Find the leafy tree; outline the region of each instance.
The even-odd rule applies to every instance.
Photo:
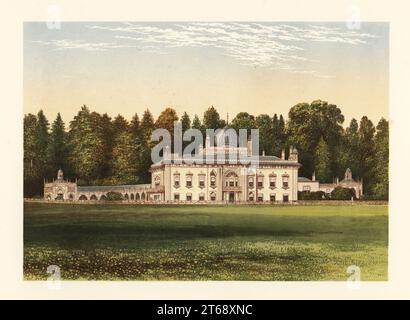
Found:
[[[379,122],[376,128],[375,143],[375,157],[376,163],[375,182],[372,189],[372,192],[376,198],[388,200],[389,184],[388,172],[389,166],[389,125],[387,119],[382,118]]]
[[[247,136],[249,137],[251,132],[252,131],[250,130],[255,128],[255,117],[246,112],[241,112],[236,115],[236,116],[232,121],[230,124],[231,127],[236,130],[239,135],[239,129],[247,129]]]
[[[128,131],[125,131],[116,138],[113,150],[112,167],[113,179],[112,181],[116,184],[133,184],[137,183],[138,179],[138,173],[136,164],[138,163],[137,151],[137,147],[132,133]]]
[[[182,130],[184,132],[189,129],[191,128],[191,121],[189,115],[185,112],[184,112],[181,118]]]
[[[132,119],[130,125],[130,129],[132,133],[135,138],[135,139],[140,138],[141,138],[141,126],[138,114],[136,112]]]
[[[255,120],[255,125],[259,130],[259,137],[260,141],[259,144],[259,149],[262,153],[264,150],[266,154],[271,154],[273,150],[272,146],[273,142],[273,122],[272,118],[268,115],[267,114],[264,114],[257,116]]]
[[[41,178],[39,170],[39,164],[37,161],[37,141],[36,137],[37,129],[37,117],[32,114],[28,114],[24,116],[24,133],[23,138],[24,156],[23,160],[24,168],[24,196],[27,197],[33,196],[39,194],[39,190],[41,190]]]
[[[174,122],[179,120],[177,119],[179,119],[176,111],[172,108],[167,108],[163,111],[162,111],[157,120],[155,124],[155,127],[161,129],[166,129],[171,135],[171,143],[173,142],[174,134]]]
[[[226,124],[224,120],[220,119],[220,116],[216,109],[212,106],[206,110],[203,117],[203,127],[206,129],[214,129],[223,128]]]
[[[365,115],[360,122],[360,126],[358,132],[358,152],[357,156],[358,164],[358,170],[357,175],[363,179],[363,190],[365,194],[371,191],[371,186],[375,181],[374,177],[375,171],[376,162],[375,153],[375,128],[371,120],[370,121]]]
[[[140,125],[141,133],[145,140],[145,141],[149,142],[151,139],[151,135],[155,127],[154,124],[154,119],[151,112],[148,109],[144,111],[142,119]]]
[[[122,115],[118,114],[117,117],[115,117],[112,123],[112,127],[113,139],[114,140],[125,132],[129,130],[129,126],[128,122]]]
[[[70,161],[76,175],[85,180],[85,182],[90,183],[94,180],[102,177],[102,169],[104,166],[104,153],[106,150],[106,144],[103,123],[99,114],[94,112],[90,113],[89,109],[84,105],[70,124],[69,138],[72,152],[71,151]]]
[[[51,131],[50,136],[48,148],[48,156],[51,168],[53,172],[57,172],[58,169],[62,169],[65,173],[69,172],[68,163],[68,158],[69,154],[68,152],[67,135],[65,129],[65,125],[61,117],[60,113],[58,113],[56,118],[51,127]]]
[[[49,176],[50,172],[50,169],[48,165],[48,155],[49,133],[49,123],[42,110],[40,110],[37,115],[37,124],[35,136],[36,136],[36,154],[39,172],[40,176],[45,177]],[[51,175],[54,176],[54,174]]]
[[[330,167],[330,154],[329,149],[326,143],[323,138],[321,138],[318,145],[316,149],[315,159],[316,159],[315,167],[316,171],[316,175],[319,180],[320,181],[324,182],[328,182],[332,179],[332,175]]]
[[[340,144],[343,131],[342,126],[344,119],[340,109],[335,105],[329,104],[325,101],[317,100],[310,104],[306,103],[300,103],[291,108],[289,112],[289,118],[287,126],[289,137],[289,142],[297,147],[299,151],[300,159],[303,165],[300,171],[302,175],[309,175],[313,172],[317,154],[315,151],[322,137],[329,148],[330,156],[330,164],[331,174],[334,175],[339,171],[339,158],[336,151]]]

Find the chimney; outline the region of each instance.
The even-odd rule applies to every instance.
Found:
[[[316,181],[315,172],[315,170],[312,175],[312,181]]]
[[[262,155],[263,156],[265,156],[265,150],[263,150]]]
[[[285,160],[285,151],[283,148],[281,154],[281,159],[284,160]]]

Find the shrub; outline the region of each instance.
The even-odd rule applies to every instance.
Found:
[[[353,196],[353,199],[356,199],[356,194],[354,189],[353,188],[349,188],[337,187],[331,192],[331,199],[334,200],[351,200]]]
[[[328,199],[328,196],[322,191],[311,192],[307,191],[301,191],[303,192],[298,192],[298,199],[301,200],[323,200]]]
[[[123,200],[123,197],[121,193],[117,192],[108,192],[107,195],[107,200],[110,201],[118,201]]]

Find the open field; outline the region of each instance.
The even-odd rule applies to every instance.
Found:
[[[360,266],[362,280],[387,280],[388,209],[386,205],[296,206],[147,206],[106,204],[92,205],[24,203],[24,274],[26,280],[47,279],[46,269],[50,265],[60,266],[62,279],[79,280],[304,280],[347,280],[346,270],[349,265]]]

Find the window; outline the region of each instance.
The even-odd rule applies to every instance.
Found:
[[[210,186],[214,188],[215,186],[216,188],[216,177],[215,176],[211,176],[210,181]]]
[[[189,192],[186,196],[186,200],[188,201],[192,201],[192,194],[190,193]]]
[[[204,201],[205,199],[205,194],[204,193],[200,193],[199,196],[199,201]]]
[[[276,200],[276,195],[274,194],[270,194],[270,200],[271,202],[275,202]]]
[[[199,186],[200,188],[204,188],[205,186],[205,175],[201,174],[200,176],[199,174]]]
[[[250,192],[248,196],[248,200],[250,201],[254,201],[254,193],[252,192]]]
[[[191,188],[192,186],[192,174],[188,174],[187,176],[186,174],[186,187]]]
[[[283,194],[283,201],[285,202],[289,202],[289,196],[285,194],[284,196]]]
[[[211,192],[210,197],[211,201],[215,201],[216,199],[216,193],[215,192]]]
[[[269,187],[272,188],[276,188],[276,175],[270,175],[269,178]]]
[[[249,177],[248,180],[248,184],[249,188],[253,188],[254,186],[254,177]]]
[[[258,194],[257,201],[259,202],[263,202],[263,194]]]
[[[174,177],[174,187],[178,188],[179,186],[180,188],[180,176],[179,174],[175,174]]]
[[[283,186],[283,188],[288,188],[289,186],[289,177],[288,175],[284,175],[282,178]]]
[[[180,199],[179,193],[175,193],[174,196],[174,201],[179,201]]]
[[[311,191],[311,187],[309,186],[303,186],[303,191],[311,192],[309,191]]]
[[[261,176],[258,176],[257,179],[257,184],[258,188],[263,188],[263,178],[265,177]]]

